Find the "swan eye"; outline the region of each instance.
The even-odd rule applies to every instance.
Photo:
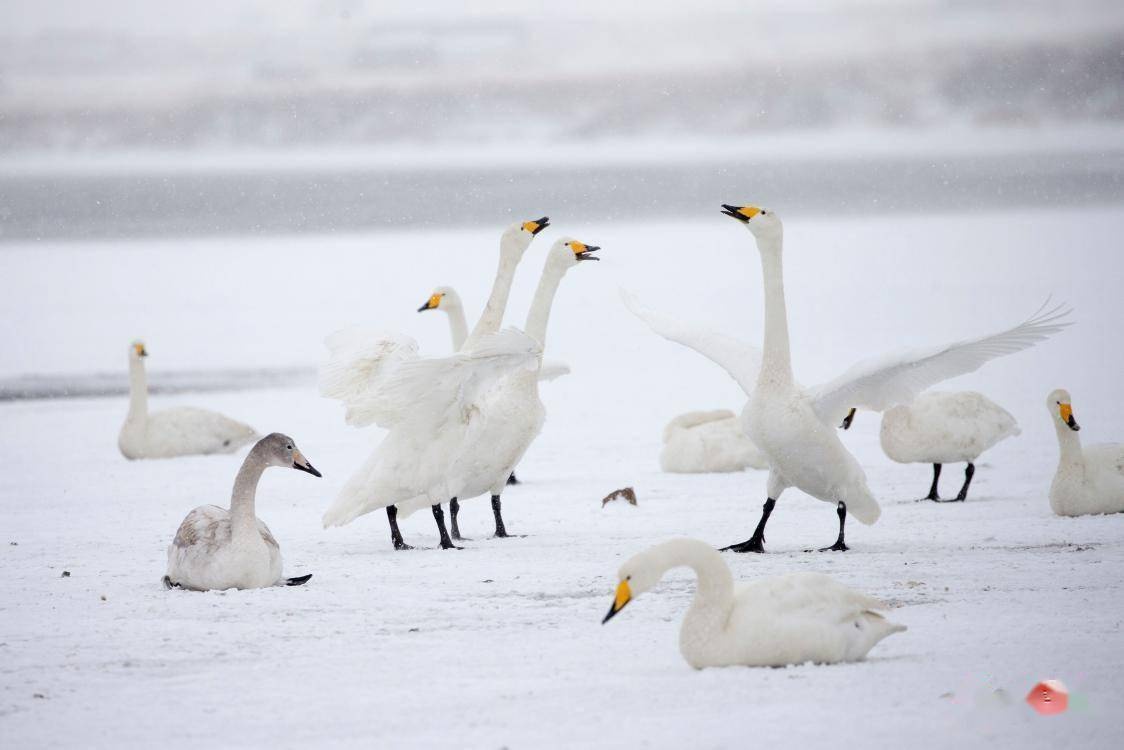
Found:
[[[292,450],[293,448],[292,444],[288,445],[285,447],[289,450]]]

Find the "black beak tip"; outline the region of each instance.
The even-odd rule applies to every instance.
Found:
[[[539,219],[535,220],[537,227],[532,234],[536,235],[549,226],[549,217],[544,216]]]
[[[749,219],[738,212],[738,207],[727,204],[722,204],[723,209],[720,213],[736,219],[744,223]]]
[[[322,473],[317,470],[310,464],[303,466],[294,462],[293,468],[309,473],[318,478],[322,477]]]
[[[1071,430],[1075,431],[1079,431],[1080,427],[1074,418],[1070,416],[1070,419],[1066,421]]]
[[[429,308],[428,303],[423,305],[417,309],[417,312],[422,312],[427,311]]]

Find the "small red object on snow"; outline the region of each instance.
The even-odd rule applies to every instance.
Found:
[[[1068,705],[1068,690],[1060,680],[1044,680],[1035,685],[1027,695],[1026,700],[1035,711],[1043,715],[1052,715],[1066,712]]]

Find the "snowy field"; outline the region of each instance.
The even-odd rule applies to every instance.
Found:
[[[395,554],[380,513],[325,532],[319,516],[379,436],[348,429],[336,407],[307,387],[160,397],[152,405],[202,405],[294,437],[325,478],[273,469],[264,476],[256,508],[280,541],[288,575],[315,574],[304,588],[199,594],[162,589],[166,547],[185,512],[200,503],[226,503],[241,455],[128,463],[117,453],[116,434],[127,406],[124,398],[0,402],[0,552],[0,745],[7,747],[467,746],[724,747],[739,745],[1120,747],[1124,738],[1119,712],[1124,651],[1124,516],[1061,519],[1051,515],[1046,496],[1058,453],[1044,398],[1056,386],[1070,389],[1085,443],[1124,439],[1120,344],[1123,208],[1030,207],[1014,211],[803,219],[794,205],[769,205],[768,196],[723,196],[694,221],[576,225],[559,212],[523,260],[507,319],[520,325],[549,242],[563,232],[603,248],[603,263],[578,266],[563,282],[548,332],[547,355],[569,362],[573,375],[543,386],[548,424],[518,471],[525,482],[504,495],[510,540],[490,540],[491,514],[484,499],[465,503],[463,551],[439,551],[432,518],[419,513],[402,524],[406,540],[422,549]],[[982,390],[1017,416],[1025,432],[984,455],[966,504],[914,503],[928,489],[930,467],[894,465],[879,451],[877,416],[860,413],[847,437],[884,509],[876,526],[848,523],[849,554],[804,553],[835,539],[834,509],[790,490],[770,521],[766,555],[727,557],[738,578],[818,570],[891,603],[891,618],[910,627],[853,665],[694,671],[677,654],[677,632],[694,583],[679,570],[603,628],[620,561],[653,543],[684,534],[719,545],[747,538],[764,499],[764,472],[690,477],[661,474],[657,461],[662,425],[685,409],[741,406],[738,388],[714,366],[648,332],[619,302],[616,288],[626,285],[649,305],[760,342],[761,274],[750,235],[718,212],[717,202],[753,199],[778,210],[786,219],[786,281],[796,374],[805,384],[826,380],[865,355],[986,333],[1021,321],[1049,295],[1073,304],[1075,326],[1044,344],[945,385]],[[265,238],[0,244],[0,379],[35,373],[77,376],[124,371],[127,343],[140,335],[148,343],[150,372],[308,367],[318,361],[323,334],[348,323],[376,323],[415,335],[430,354],[449,348],[444,317],[413,312],[436,284],[454,284],[473,315],[482,303],[495,268],[496,229]],[[1066,715],[1040,718],[1022,702],[1033,683],[1061,678],[1075,697]],[[634,485],[640,506],[599,507],[606,492]],[[962,480],[962,466],[949,466],[941,490],[951,495]]]

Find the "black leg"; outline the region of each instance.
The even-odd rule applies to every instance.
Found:
[[[507,485],[516,485],[520,484],[520,480],[516,476],[515,472],[513,470],[507,480]]]
[[[462,549],[452,543],[447,531],[444,518],[444,512],[440,504],[433,504],[432,511],[439,531],[440,539],[440,545],[442,549]]]
[[[451,521],[451,536],[453,540],[460,541],[464,541],[467,539],[461,536],[458,523],[459,505],[458,498],[454,497],[449,501]]]
[[[494,515],[495,523],[495,537],[500,538],[506,538],[508,537],[502,517],[501,508],[501,499],[500,495],[491,495],[491,503]]]
[[[819,551],[845,551],[849,550],[844,540],[844,531],[846,515],[846,508],[845,503],[839,502],[837,506],[837,513],[839,520],[839,531],[837,541],[831,546],[819,549]]]
[[[720,549],[719,551],[732,551],[740,553],[752,552],[761,553],[765,551],[763,545],[765,540],[764,533],[765,527],[775,505],[775,499],[768,497],[763,506],[763,510],[758,524],[752,536],[746,541]]]
[[[928,495],[921,500],[929,500],[937,502],[940,502],[938,491],[938,483],[942,465],[936,462],[933,466],[934,472],[933,481]]]
[[[955,501],[963,502],[966,498],[968,490],[975,472],[974,464],[968,461],[965,472],[965,480],[963,485],[955,499]]]
[[[404,543],[403,539],[396,520],[397,512],[396,506],[390,504],[386,509],[391,535],[391,539],[395,550],[406,550],[413,549],[413,547]]]

